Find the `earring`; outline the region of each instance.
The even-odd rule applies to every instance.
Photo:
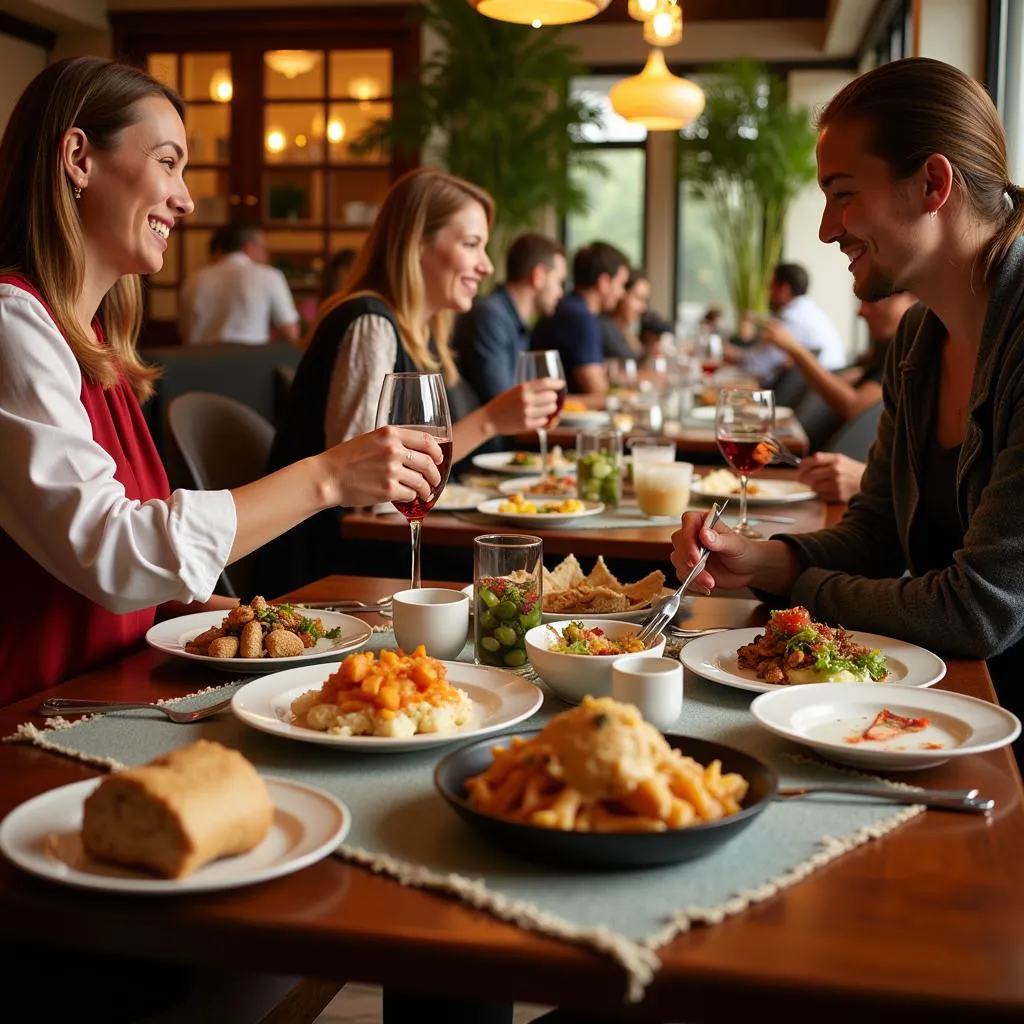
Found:
[[[73,196],[76,201],[81,199],[82,192],[82,187],[76,184],[73,188]]]
[[[929,212],[930,219],[934,220],[937,216],[937,210],[933,210]]]

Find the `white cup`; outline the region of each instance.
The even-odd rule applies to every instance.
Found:
[[[470,600],[468,595],[460,591],[441,588],[416,588],[393,594],[393,621],[396,640],[403,650],[410,652],[422,643],[428,655],[443,660],[453,660],[462,651],[468,637]]]
[[[616,659],[612,665],[612,677],[611,696],[618,701],[631,704],[637,707],[645,721],[662,731],[672,728],[682,714],[683,700],[683,678],[682,665],[678,660],[664,657],[627,657]]]

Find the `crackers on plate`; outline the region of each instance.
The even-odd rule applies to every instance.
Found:
[[[649,606],[652,600],[661,594],[665,584],[665,577],[663,571],[655,570],[637,582],[622,584],[609,569],[600,555],[589,575],[585,575],[577,558],[570,554],[553,570],[543,569],[543,611],[550,613],[576,613],[590,615],[638,610]]]

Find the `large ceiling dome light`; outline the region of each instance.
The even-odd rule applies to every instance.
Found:
[[[640,74],[617,82],[609,91],[609,99],[614,110],[626,120],[643,126],[653,131],[679,130],[685,127],[703,111],[705,100],[703,90],[695,83],[672,74],[667,67],[662,49],[656,48],[651,51],[644,69]]]
[[[496,20],[539,27],[545,25],[558,25],[583,21],[593,17],[607,7],[611,0],[468,0],[469,4],[480,13]]]

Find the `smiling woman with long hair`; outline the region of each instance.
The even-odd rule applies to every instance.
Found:
[[[139,69],[98,58],[82,57],[54,63],[38,75],[20,96],[0,143],[0,574],[18,589],[5,609],[0,641],[0,705],[62,681],[129,652],[153,622],[158,604],[207,601],[224,567],[312,514],[337,505],[428,495],[439,479],[440,448],[419,431],[376,431],[234,491],[172,492],[138,404],[151,394],[156,373],[139,359],[135,348],[141,317],[140,276],[160,271],[174,226],[194,208],[182,176],[188,158],[181,98]]]

